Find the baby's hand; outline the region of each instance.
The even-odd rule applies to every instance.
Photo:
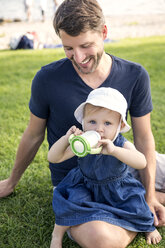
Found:
[[[99,146],[102,145],[103,147],[101,153],[105,155],[111,155],[115,149],[115,146],[111,140],[107,139],[101,139],[98,144]]]
[[[76,135],[80,135],[84,132],[75,126],[73,126],[67,131],[66,136],[68,137],[72,134],[74,134],[76,137]]]

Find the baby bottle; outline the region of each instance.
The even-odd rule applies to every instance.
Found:
[[[95,131],[88,131],[80,135],[76,136],[72,134],[71,136],[70,134],[69,141],[70,145],[73,152],[73,153],[79,157],[83,157],[87,155],[88,154],[97,154],[101,152],[102,147],[100,147],[96,148],[97,145],[99,140],[101,140],[101,137],[99,133]]]

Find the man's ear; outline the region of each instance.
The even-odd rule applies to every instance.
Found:
[[[107,37],[108,29],[107,31],[107,26],[105,24],[103,27],[103,32],[102,30],[103,34],[103,39],[105,40]]]

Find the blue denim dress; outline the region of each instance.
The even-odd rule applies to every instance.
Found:
[[[88,155],[83,158],[79,158],[78,166],[70,171],[67,175],[58,185],[54,191],[53,198],[53,207],[55,214],[55,218],[56,224],[60,225],[71,226],[80,224],[95,220],[107,222],[111,224],[116,225],[128,230],[138,232],[149,232],[154,230],[154,218],[145,200],[145,190],[139,181],[136,180],[128,171],[128,166],[112,156],[99,154],[100,155]],[[126,139],[120,134],[115,141],[115,145],[122,147]]]

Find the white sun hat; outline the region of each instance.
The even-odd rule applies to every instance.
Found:
[[[125,125],[120,131],[122,133],[128,132],[129,131],[131,127],[128,124],[126,120],[127,102],[123,95],[117,90],[109,87],[100,87],[91,91],[86,100],[86,101],[79,105],[77,109],[75,110],[74,115],[78,122],[82,124],[83,122],[84,108],[87,103],[91,104],[95,106],[103,107],[107,109],[115,111],[121,114],[122,120],[123,121]]]

